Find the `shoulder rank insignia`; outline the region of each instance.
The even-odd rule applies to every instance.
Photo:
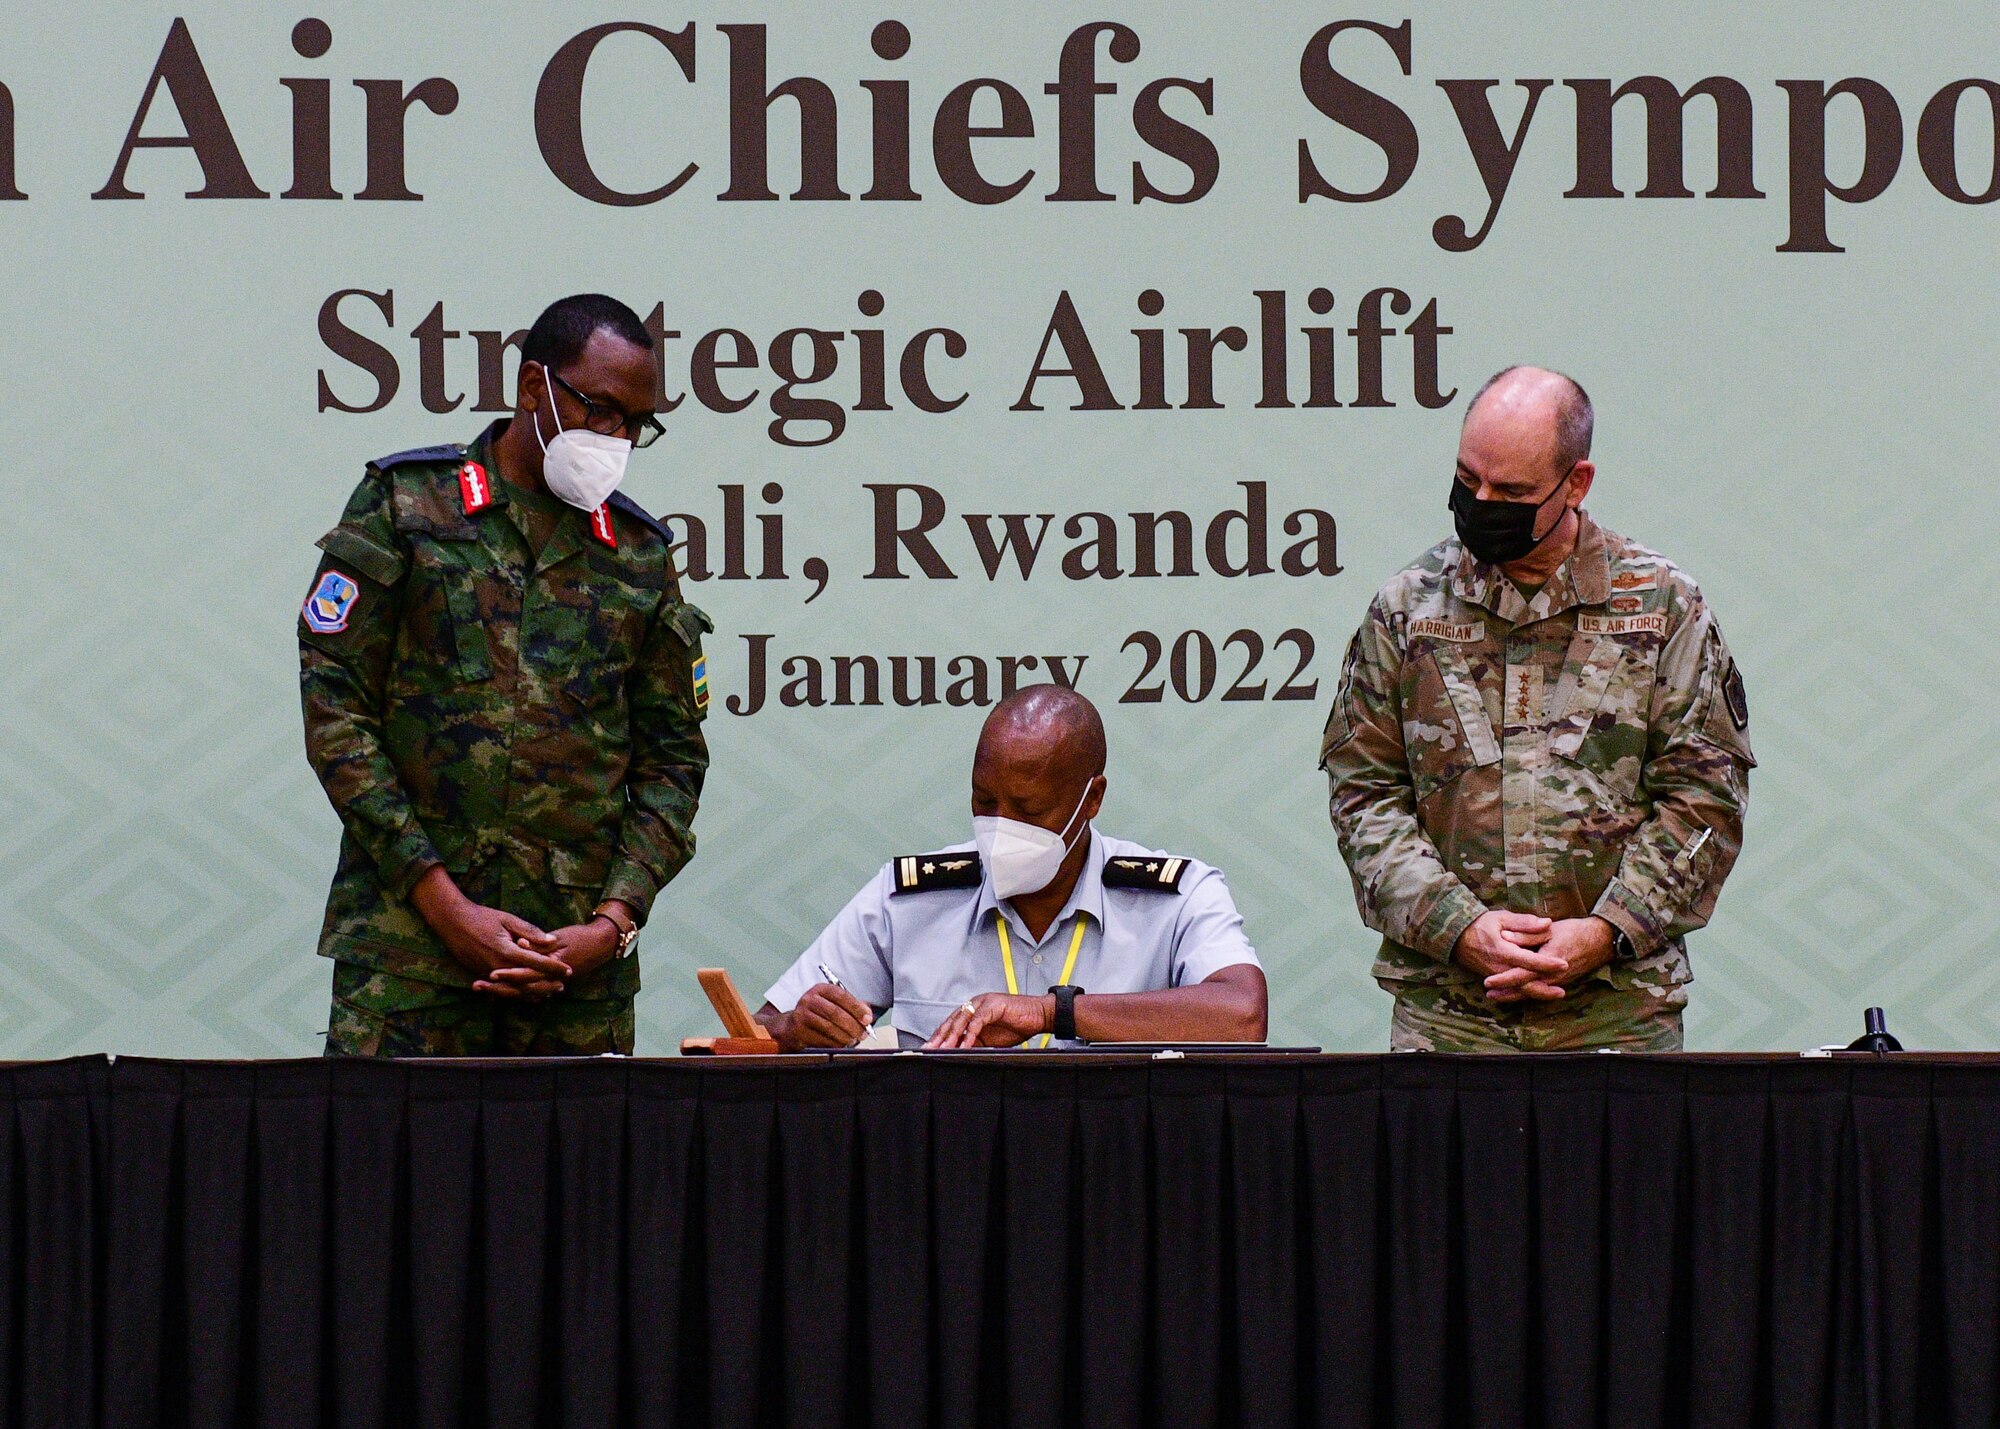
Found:
[[[1135,857],[1114,857],[1106,860],[1102,875],[1103,886],[1110,888],[1125,888],[1159,892],[1180,892],[1179,884],[1188,866],[1188,860],[1177,856],[1155,855]]]
[[[464,513],[469,516],[478,514],[493,503],[493,494],[489,477],[483,466],[476,462],[466,461],[460,467],[457,474],[460,488]]]
[[[953,853],[935,853],[901,856],[892,862],[896,895],[942,889],[978,887],[982,878],[981,863],[977,852],[961,851]]]
[[[377,458],[368,464],[377,470],[385,472],[401,465],[420,462],[428,462],[457,464],[463,461],[465,454],[464,448],[457,445],[442,445],[431,447],[412,449]]]
[[[670,529],[622,491],[616,491],[608,499],[606,504],[627,516],[633,521],[657,534],[669,547],[673,546],[675,539]]]
[[[615,550],[618,543],[608,504],[602,504],[590,513],[589,520],[593,536],[604,545]]]

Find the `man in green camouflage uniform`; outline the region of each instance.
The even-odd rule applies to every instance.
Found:
[[[1385,936],[1373,973],[1394,998],[1392,1047],[1449,1051],[1678,1049],[1690,972],[1683,935],[1704,925],[1740,848],[1751,756],[1743,679],[1695,582],[1663,557],[1598,525],[1580,508],[1593,479],[1590,400],[1571,379],[1536,368],[1501,372],[1472,399],[1463,428],[1452,503],[1459,531],[1381,588],[1351,645],[1320,753],[1331,783],[1330,812],[1364,922]]]
[[[410,451],[371,463],[337,526],[317,543],[325,555],[298,622],[307,754],[345,828],[318,951],[335,962],[328,1053],[372,1055],[493,1055],[631,1053],[639,970],[629,948],[657,893],[694,855],[692,824],[708,758],[701,731],[708,695],[700,638],[711,622],[680,596],[665,530],[622,494],[581,509],[574,475],[607,451],[615,457],[589,480],[614,485],[630,443],[653,439],[658,367],[646,329],[624,304],[592,294],[553,304],[525,338],[517,411],[469,445]],[[596,433],[585,466],[557,433]]]

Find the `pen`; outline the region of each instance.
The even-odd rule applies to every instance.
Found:
[[[823,962],[816,963],[816,965],[824,981],[834,987],[845,990],[844,985],[837,975]],[[867,1040],[868,1033],[865,1028],[861,1040],[854,1045],[858,1046]]]

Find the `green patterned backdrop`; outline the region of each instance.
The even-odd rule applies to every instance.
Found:
[[[1931,105],[1950,81],[2000,73],[2000,35],[1976,6],[1455,4],[1365,15],[1386,30],[1410,20],[1408,75],[1382,32],[1347,29],[1330,41],[1334,69],[1407,115],[1416,167],[1379,202],[1300,201],[1300,142],[1328,183],[1363,193],[1393,174],[1384,149],[1310,103],[1300,58],[1345,11],[1321,6],[696,7],[332,3],[314,8],[16,4],[0,16],[5,156],[0,434],[8,512],[0,548],[0,1054],[300,1055],[318,1049],[330,970],[312,951],[338,830],[301,754],[292,623],[325,531],[369,456],[476,433],[478,331],[509,332],[562,292],[607,289],[680,332],[668,382],[682,392],[698,336],[731,327],[755,341],[757,366],[719,379],[758,398],[733,415],[688,399],[626,487],[644,505],[718,526],[740,491],[749,577],[760,573],[764,514],[782,516],[784,580],[727,579],[720,531],[690,596],[712,613],[713,765],[695,861],[643,941],[642,1052],[712,1028],[691,969],[720,962],[758,991],[884,858],[968,836],[967,771],[980,708],[779,708],[741,715],[756,634],[772,656],[1087,656],[1079,684],[1105,708],[1113,750],[1105,829],[1223,866],[1272,976],[1275,1039],[1356,1051],[1385,1045],[1387,1011],[1327,823],[1315,748],[1345,641],[1377,584],[1447,531],[1446,488],[1463,396],[1497,366],[1529,360],[1574,372],[1597,399],[1597,517],[1678,559],[1709,593],[1748,680],[1758,756],[1745,854],[1693,954],[1692,1048],[1790,1049],[1853,1036],[1872,1002],[1911,1046],[1994,1046],[2000,919],[1991,355],[1995,208],[1948,198],[1934,179],[1940,114],[1956,114],[1956,186],[1982,198],[1994,155],[1986,91]],[[1586,79],[1739,80],[1759,198],[1573,198]],[[814,76],[838,105],[838,200],[729,201],[732,36],[719,25],[764,25],[769,82]],[[553,55],[592,24],[693,25],[693,81],[655,38],[625,30],[593,57],[579,127],[601,184],[636,193],[698,165],[683,189],[653,204],[596,203],[560,182],[537,139],[536,94]],[[186,198],[217,176],[218,152],[141,144],[122,175],[139,199],[101,198],[179,18],[257,198]],[[1799,80],[1876,82],[1905,131],[1864,166],[1860,97],[1829,102],[1826,171],[1850,191],[1899,161],[1879,198],[1825,201],[1832,253],[1778,252],[1799,219]],[[770,339],[792,327],[839,331],[839,439],[798,449],[772,439]],[[1202,535],[1255,489],[1267,503],[1273,565],[1301,508],[1337,521],[1338,573],[1217,575]],[[1016,89],[1034,134],[966,140],[981,175],[1025,187],[1005,203],[969,203],[940,179],[935,117],[957,87],[987,77]],[[1056,81],[1065,37],[1094,18],[1130,26],[1136,58],[1096,45],[1095,176],[1063,176]],[[870,486],[925,486],[948,510],[934,538],[956,579],[879,580]],[[368,200],[367,81],[449,79],[457,103],[406,114],[405,200]],[[1307,325],[1329,327],[1337,407],[1261,406],[1260,293],[1286,295],[1291,401],[1306,399]],[[1065,292],[1124,411],[1075,411],[1077,380],[1048,378],[1014,411]],[[1441,244],[1441,218],[1476,229],[1491,203],[1456,100],[1512,138],[1530,88],[1540,95],[1489,234],[1468,252]],[[868,81],[907,84],[913,202],[873,200]],[[1155,110],[1214,146],[1213,186],[1194,203],[1133,202],[1135,161],[1157,190],[1186,191],[1196,172],[1138,132],[1141,91],[1165,78],[1200,85],[1154,91]],[[1054,516],[1032,575],[987,574],[963,517]],[[1195,523],[1193,576],[1135,576],[1130,513],[1176,510]],[[322,410],[321,393],[366,406],[377,380],[324,339],[322,309],[345,289],[338,318],[397,365],[398,390],[378,412]],[[1066,577],[1064,520],[1087,511],[1114,518],[1123,575]],[[918,411],[896,379],[903,346],[933,326],[964,337],[962,358],[929,349],[945,414]],[[296,198],[295,106],[326,95],[329,200]],[[1247,347],[1215,350],[1214,408],[1188,408],[1184,330],[1235,326]],[[1409,298],[1381,347],[1381,406],[1369,406],[1361,308],[1382,287]],[[1637,99],[1616,106],[1616,187],[1646,183],[1646,129]],[[1687,107],[1687,188],[1716,186],[1716,107]],[[771,189],[800,187],[796,106],[771,108]],[[862,410],[860,328],[884,332],[891,412]],[[1142,410],[1138,328],[1164,333],[1166,410]],[[200,96],[156,94],[138,137],[185,136]],[[1416,324],[1434,301],[1438,384],[1459,400],[1427,408]],[[1158,703],[1120,702],[1144,666],[1142,631],[1161,641]],[[1222,701],[1249,648],[1259,638],[1263,698]],[[908,26],[908,55],[884,60],[869,41],[883,19]],[[1201,640],[1224,647],[1206,699],[1180,697],[1202,687]],[[1007,122],[990,86],[960,126]],[[292,43],[309,16],[331,31],[316,58]],[[1049,201],[1072,178],[1110,201]]]

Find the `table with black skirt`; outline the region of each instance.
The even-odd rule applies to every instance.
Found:
[[[30,1425],[838,1425],[1981,1426],[2000,1424],[2000,1059],[1968,1057],[1027,1055],[469,1063],[70,1061],[0,1067],[10,1128],[0,1145],[0,1423]]]

